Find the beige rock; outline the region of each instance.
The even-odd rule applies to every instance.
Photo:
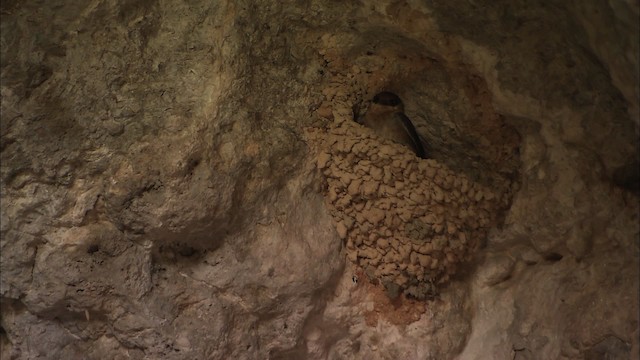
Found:
[[[331,203],[335,203],[337,201],[338,195],[335,188],[334,187],[330,187],[328,191],[328,198]]]
[[[453,252],[446,252],[446,258],[448,262],[448,263],[453,264],[457,262],[457,260]],[[452,266],[451,268],[453,268]]]
[[[497,255],[490,256],[481,268],[479,276],[483,279],[484,284],[490,286],[495,285],[509,278],[515,267],[515,260],[510,256],[503,254],[495,254]]]
[[[433,270],[437,269],[439,264],[439,260],[436,258],[431,258],[431,261],[430,268]]]
[[[460,190],[462,193],[467,193],[469,189],[469,183],[467,179],[465,178],[464,177],[461,181]]]
[[[389,157],[395,155],[397,152],[395,148],[395,147],[388,145],[383,145],[379,147],[379,155],[382,157]]]
[[[352,198],[349,194],[345,194],[342,196],[338,197],[337,201],[335,203],[336,208],[341,211],[347,208],[348,208],[351,203]]]
[[[483,197],[483,192],[480,190],[479,190],[475,193],[474,200],[477,202],[481,201]]]
[[[438,219],[435,214],[431,213],[429,213],[427,214],[421,218],[422,221],[427,224],[431,225],[435,224]]]
[[[394,187],[384,184],[380,186],[380,192],[386,196],[395,197],[396,193],[397,195],[397,191]]]
[[[410,264],[414,265],[419,264],[419,256],[420,254],[416,252],[411,252],[409,256],[409,260]],[[410,270],[413,268],[411,267],[407,268]]]
[[[430,266],[432,262],[432,258],[428,255],[424,255],[420,254],[422,255],[418,255],[418,259],[419,263],[422,267],[426,268],[430,267]]]
[[[377,240],[377,245],[378,247],[383,249],[387,249],[389,246],[390,245],[388,240],[383,238],[381,238]]]
[[[444,194],[440,187],[434,187],[432,191],[433,197],[434,200],[439,203],[442,203],[444,199]]]
[[[390,184],[393,178],[393,170],[389,167],[385,167],[384,170],[384,177],[382,178],[382,182],[386,184]]]
[[[328,166],[330,159],[331,161],[331,156],[329,153],[323,152],[319,154],[317,158],[317,165],[319,169],[324,169]]]
[[[385,217],[385,212],[377,208],[372,208],[368,210],[365,210],[364,215],[368,220],[370,222],[374,225],[375,225],[381,222]]]
[[[402,275],[397,276],[395,281],[396,281],[397,284],[402,287],[406,284],[407,284],[408,280],[409,280],[407,276],[400,274]]]
[[[430,167],[426,167],[424,171],[426,177],[430,179],[434,179],[436,175],[437,169],[433,167],[429,166]]]
[[[389,216],[391,219],[392,224],[391,228],[392,228],[396,229],[401,227],[401,223],[402,221],[400,218],[400,217],[389,214]]]
[[[398,217],[404,222],[406,223],[407,222],[412,218],[412,214],[408,209],[404,208],[401,208],[397,210]]]
[[[450,222],[447,222],[447,234],[450,235],[454,235],[457,231],[457,229],[454,223]]]
[[[354,179],[356,180],[351,181],[347,189],[348,194],[354,197],[360,194],[360,187],[362,183],[362,181],[358,179]]]
[[[453,198],[457,200],[458,199],[460,199],[461,195],[460,191],[456,189],[453,189],[451,193]]]
[[[344,223],[343,221],[339,221],[336,225],[336,228],[337,232],[341,239],[345,239],[347,234],[347,228]]]
[[[353,238],[347,238],[346,241],[346,247],[347,251],[354,251],[355,249],[355,245],[352,239]]]
[[[415,202],[419,204],[424,203],[425,201],[425,197],[421,193],[415,192],[411,192],[411,193],[409,196],[410,199]]]
[[[352,262],[352,263],[356,263],[357,261],[357,252],[355,251],[349,251],[348,250],[347,255],[348,260]]]
[[[429,242],[422,244],[417,251],[421,254],[428,255],[432,253],[434,249],[433,244],[430,242]]]
[[[398,246],[398,250],[400,257],[402,261],[408,261],[411,259],[409,259],[411,252],[411,245],[409,244],[400,244],[402,245]]]
[[[367,181],[362,184],[363,195],[369,197],[377,192],[380,183],[375,181]]]
[[[355,221],[353,217],[349,216],[344,216],[343,219],[343,221],[347,229],[349,230],[353,229]]]
[[[475,199],[476,191],[474,188],[470,187],[467,192],[467,196],[471,199]]]
[[[372,179],[378,182],[382,180],[383,172],[383,170],[379,168],[375,167],[372,166],[369,171],[369,175],[370,174]]]
[[[388,211],[387,210],[391,209],[392,205],[392,200],[394,199],[386,198],[382,198],[384,199],[379,199],[376,203],[376,207],[382,210]]]
[[[458,234],[458,238],[460,242],[464,245],[467,243],[467,237],[465,233],[463,232],[459,232]]]

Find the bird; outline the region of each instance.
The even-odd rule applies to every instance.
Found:
[[[404,106],[402,100],[395,93],[384,91],[375,95],[370,106],[364,115],[358,119],[358,123],[370,128],[379,136],[393,141],[406,146],[413,150],[418,157],[425,159],[427,155],[417,132],[412,122],[404,113]]]

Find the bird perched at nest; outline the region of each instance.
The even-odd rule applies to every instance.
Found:
[[[400,98],[393,92],[381,92],[374,96],[372,103],[367,111],[358,121],[361,124],[370,128],[379,136],[409,147],[415,152],[418,157],[423,158],[427,157],[426,153],[419,136],[412,122],[404,113],[404,106]]]

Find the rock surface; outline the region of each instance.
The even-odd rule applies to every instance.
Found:
[[[80,2],[27,0],[1,2],[0,232],[1,359],[637,359],[639,351],[639,148],[638,3],[634,1],[410,1],[310,2],[285,5],[280,2],[125,0]],[[382,90],[397,92],[434,158],[420,161],[400,146],[385,142],[350,120],[365,111],[373,95]],[[466,236],[461,210],[469,214],[469,204],[488,204],[475,236]],[[407,245],[415,238],[444,245],[436,258]],[[447,214],[441,229],[410,220]],[[361,225],[368,223],[387,226],[382,238]],[[414,285],[441,281],[437,291],[410,289]],[[367,266],[377,257],[385,266],[367,273]],[[451,246],[463,233],[471,246]],[[397,272],[406,256],[413,271]],[[432,267],[435,259],[456,266]],[[360,251],[377,251],[374,257],[360,257]],[[335,138],[367,140],[352,144]],[[403,203],[385,201],[402,195]],[[462,191],[464,178],[472,190]],[[427,267],[435,271],[419,279]]]

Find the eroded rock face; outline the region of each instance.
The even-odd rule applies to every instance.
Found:
[[[179,2],[122,0],[92,3],[72,2],[3,1],[1,5],[1,159],[0,276],[2,358],[227,359],[425,359],[632,358],[638,354],[638,173],[638,2],[567,2],[371,1],[331,3]],[[434,159],[420,161],[403,147],[384,142],[352,121],[382,89],[398,93]],[[436,298],[417,299],[410,286],[445,279]],[[444,246],[436,257],[414,245],[415,238]],[[374,249],[381,256],[371,281],[365,271],[379,255],[359,256]],[[385,226],[384,237],[361,225]],[[469,247],[454,246],[463,233]]]

